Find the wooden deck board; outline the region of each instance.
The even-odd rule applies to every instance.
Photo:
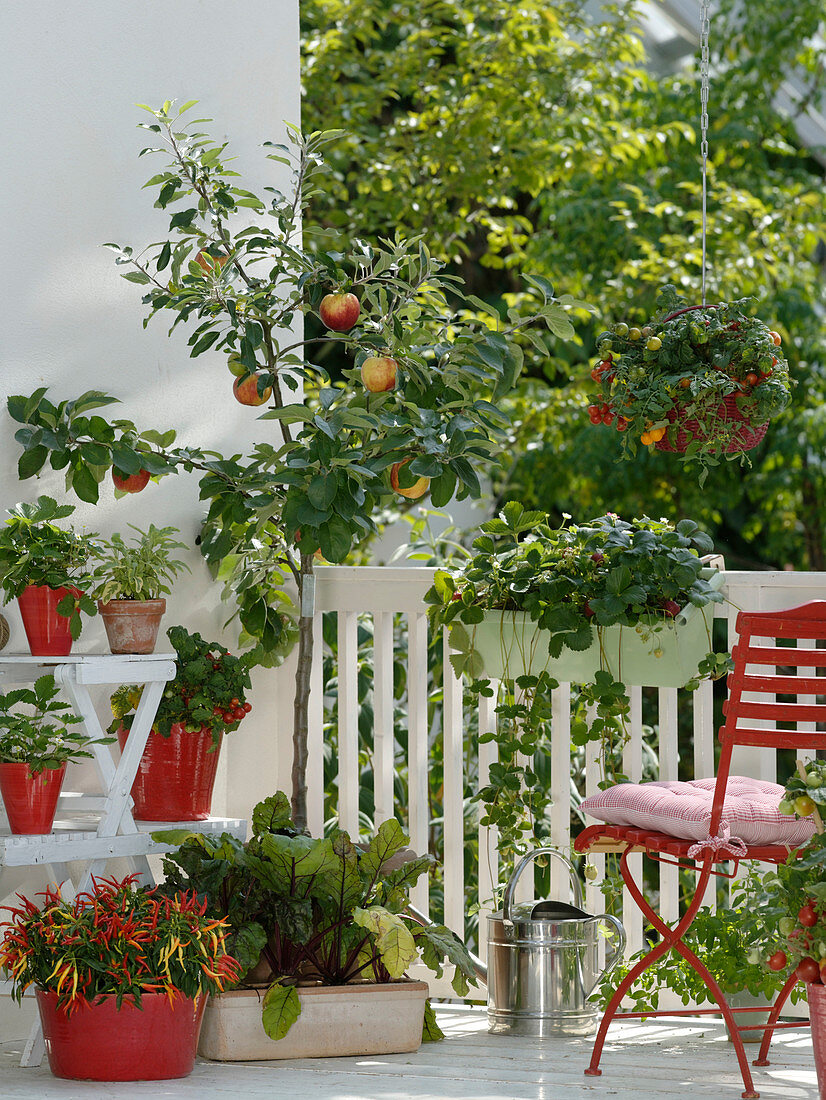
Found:
[[[612,1027],[603,1060],[603,1077],[593,1080],[582,1075],[590,1054],[590,1040],[564,1038],[537,1040],[487,1035],[485,1011],[457,1006],[437,1006],[440,1023],[448,1036],[445,1042],[426,1045],[413,1054],[356,1058],[256,1063],[212,1063],[199,1060],[191,1077],[170,1082],[118,1083],[68,1082],[53,1078],[46,1067],[22,1069],[18,1064],[22,1042],[4,1042],[0,1048],[0,1096],[5,1100],[151,1100],[157,1098],[270,1100],[275,1095],[297,1100],[552,1100],[596,1100],[601,1097],[623,1100],[661,1100],[687,1097],[739,1098],[742,1087],[734,1054],[719,1021],[675,1019],[625,1022]],[[779,1033],[772,1047],[772,1066],[753,1069],[756,1086],[763,1100],[817,1100],[817,1089],[809,1033],[804,1029]],[[750,1058],[756,1057],[756,1046],[749,1046]]]

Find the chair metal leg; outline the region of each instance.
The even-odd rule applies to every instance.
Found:
[[[631,969],[618,987],[606,1008],[596,1036],[589,1066],[584,1072],[590,1076],[600,1076],[599,1063],[609,1025],[616,1016],[623,998],[640,975],[672,949],[678,952],[699,975],[717,1004],[729,1030],[738,1060],[744,1087],[743,1100],[755,1100],[760,1096],[755,1090],[743,1042],[737,1026],[735,1017],[714,977],[698,957],[681,941],[701,906],[713,865],[710,857],[705,859],[701,868],[694,895],[684,915],[673,928],[669,927],[650,906],[633,877],[627,862],[628,848],[621,856],[620,869],[625,885],[643,914],[662,936],[661,941]]]
[[[758,1066],[765,1066],[770,1064],[768,1053],[774,1030],[783,1007],[788,999],[792,990],[798,981],[796,973],[792,972],[781,990],[770,1011],[757,1059],[753,1063]]]

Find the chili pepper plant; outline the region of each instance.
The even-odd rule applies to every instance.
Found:
[[[221,734],[233,732],[252,709],[244,694],[250,687],[249,669],[255,663],[252,654],[235,657],[221,643],[205,641],[199,633],[191,633],[181,626],[172,626],[166,633],[176,653],[176,675],[166,686],[157,712],[153,728],[163,737],[170,737],[172,725],[181,724],[190,733],[207,728],[212,732],[213,746],[218,744]],[[123,685],[110,697],[114,719],[108,731],[114,734],[120,726],[130,730],[142,689],[136,685]]]
[[[43,899],[41,906],[19,894],[20,905],[4,907],[11,915],[1,926],[0,965],[8,971],[13,982],[12,995],[19,1001],[29,986],[58,994],[58,1006],[69,1013],[106,995],[116,996],[118,1008],[126,1000],[140,1006],[143,993],[163,992],[171,999],[178,993],[190,999],[203,994],[220,992],[238,979],[239,963],[225,951],[226,920],[206,916],[206,903],[191,890],[164,897],[155,888],[135,887],[137,874],[121,879],[93,879],[93,887],[69,903],[52,887],[37,896]]]

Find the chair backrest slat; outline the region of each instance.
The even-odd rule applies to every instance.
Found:
[[[826,649],[812,648],[811,640],[826,639],[826,601],[813,601],[800,607],[776,612],[739,612],[735,626],[739,639],[732,651],[734,667],[728,679],[729,696],[724,706],[725,722],[720,731],[721,751],[710,824],[711,835],[718,835],[734,746],[780,749],[826,750],[826,731],[817,730],[817,724],[826,725],[826,704],[816,703],[817,698],[826,695],[826,676],[810,675],[810,670],[826,667]],[[788,675],[789,668],[801,669],[799,675]],[[810,645],[796,646],[798,640],[808,641]]]

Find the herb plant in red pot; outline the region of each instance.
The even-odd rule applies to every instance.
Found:
[[[9,510],[9,518],[0,530],[0,582],[6,603],[16,596],[31,653],[40,656],[59,656],[69,654],[74,640],[78,639],[81,629],[80,611],[95,615],[95,603],[81,591],[87,580],[86,570],[91,550],[92,535],[80,535],[57,526],[55,521],[69,516],[75,511],[72,505],[58,506],[54,499],[41,495],[35,504],[19,504]]]
[[[0,952],[0,966],[6,967],[13,981],[13,995],[19,1000],[30,985],[35,987],[50,1068],[56,1077],[106,1081],[171,1079],[186,1076],[192,1071],[206,994],[219,992],[238,979],[238,965],[224,948],[226,921],[205,917],[205,904],[191,891],[160,898],[154,888],[134,888],[135,875],[122,880],[94,880],[92,889],[68,903],[53,889],[42,893],[42,907],[21,896],[19,906],[7,907],[12,919],[4,923]]]
[[[58,691],[53,676],[46,675],[37,679],[32,687],[16,689],[0,695],[0,789],[12,834],[45,834],[51,830],[68,760],[91,756],[86,735],[73,728],[82,720],[73,714],[69,705],[57,699]]]
[[[208,817],[223,735],[236,729],[252,708],[244,692],[250,687],[249,670],[252,662],[249,656],[234,657],[218,642],[206,642],[199,633],[190,634],[183,626],[169,628],[167,635],[177,654],[175,678],[167,684],[132,789],[136,818],[149,821],[182,821],[203,820]],[[121,747],[125,745],[140,696],[140,687],[124,685],[112,695],[113,722],[109,731],[117,734]]]

